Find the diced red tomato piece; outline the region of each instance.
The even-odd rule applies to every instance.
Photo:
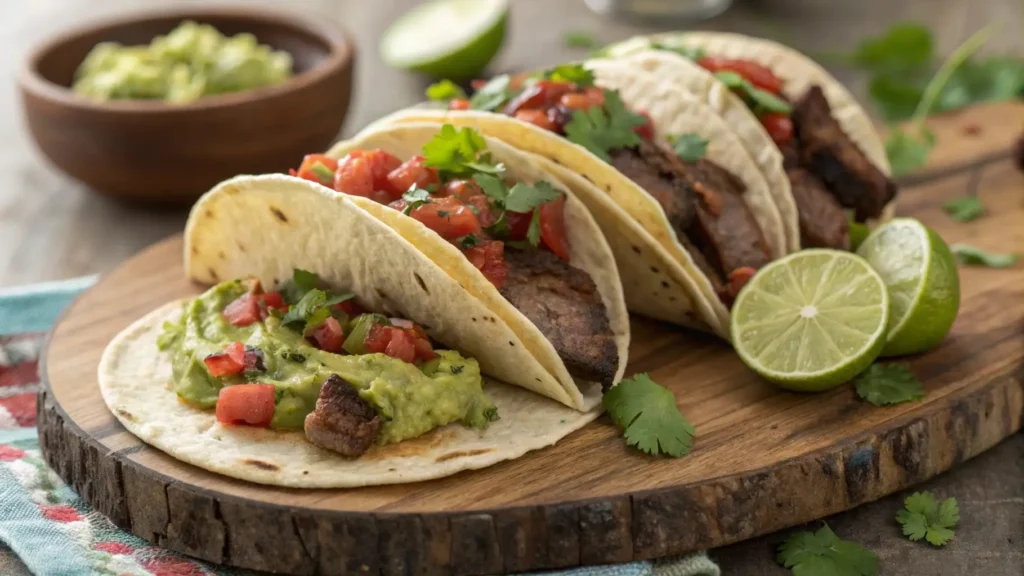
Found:
[[[475,91],[477,91],[484,87],[489,81],[485,79],[474,79],[470,81],[471,88]]]
[[[367,333],[366,337],[364,341],[364,345],[369,353],[383,353],[391,339],[391,332],[387,326],[382,326],[379,324],[374,324]]]
[[[635,127],[633,129],[642,139],[649,141],[653,141],[655,134],[654,124],[651,118],[647,112],[642,110],[638,110],[637,113],[641,115],[646,119],[645,123]]]
[[[467,99],[454,99],[449,101],[449,110],[470,110],[470,101]]]
[[[270,291],[261,295],[260,298],[267,309],[277,309],[286,311],[288,308],[287,304],[280,293],[276,291]]]
[[[504,243],[500,241],[484,241],[465,251],[466,258],[493,284],[499,289],[507,278],[507,266],[504,260]]]
[[[339,303],[335,307],[343,312],[351,318],[353,318],[366,312],[353,298]]]
[[[341,350],[344,339],[344,332],[338,320],[332,317],[328,317],[325,321],[319,324],[314,330],[311,337],[317,348],[329,352],[337,353]]]
[[[564,207],[566,199],[563,195],[555,200],[545,203],[539,207],[540,217],[541,238],[543,242],[551,251],[564,260],[568,261],[570,256],[564,221]]]
[[[729,308],[735,300],[741,290],[757,272],[753,267],[740,267],[729,273],[726,284],[719,289],[718,294],[721,301]]]
[[[760,115],[759,119],[763,126],[776,144],[780,146],[785,146],[792,140],[794,132],[794,127],[792,121],[789,116],[781,113],[768,113]]]
[[[429,339],[417,337],[410,330],[409,333],[412,337],[416,360],[428,361],[437,357],[437,355],[434,351]]]
[[[275,389],[273,385],[267,384],[253,383],[255,384],[241,384],[224,387],[220,390],[216,407],[216,417],[219,423],[230,425],[247,425],[261,427],[268,427],[272,420],[274,412]]]
[[[585,89],[584,92],[595,104],[595,105],[602,106],[604,105],[605,99],[604,89],[600,87],[596,86],[592,86]]]
[[[389,190],[393,192],[395,198],[400,197],[413,186],[424,189],[439,184],[440,180],[438,172],[435,168],[427,167],[425,158],[421,156],[413,156],[391,171],[387,176]]]
[[[402,161],[396,156],[386,151],[379,149],[373,150],[355,150],[349,153],[349,157],[366,159],[370,164],[373,177],[373,187],[375,191],[384,191],[390,193],[391,198],[387,201],[400,197],[404,190],[400,193],[396,195],[391,189],[387,178],[390,173],[401,165]]]
[[[569,93],[563,94],[560,99],[561,106],[573,110],[584,110],[596,106],[603,106],[604,102],[604,93],[599,89],[589,88],[583,92]]]
[[[389,327],[391,331],[391,338],[384,352],[388,356],[401,360],[408,363],[412,363],[416,358],[416,351],[413,338],[406,331],[397,328]]]
[[[505,212],[506,221],[509,231],[509,239],[517,241],[521,241],[526,239],[529,228],[533,215],[532,209],[529,213],[519,213],[508,211]]]
[[[516,115],[519,111],[532,109],[543,111],[558,103],[562,95],[575,90],[575,84],[568,82],[562,82],[547,80],[540,80],[527,88],[509,102],[503,112],[508,115]]]
[[[312,169],[315,164],[319,163],[332,173],[337,169],[337,161],[323,154],[307,154],[304,158],[298,170],[292,169],[288,171],[290,175],[309,180],[322,184],[327,185],[331,184],[330,180],[321,177]]]
[[[481,227],[487,227],[492,225],[499,219],[494,213],[490,201],[478,184],[471,180],[451,180],[444,185],[436,196],[452,196],[457,198],[473,208],[477,219]]]
[[[370,160],[360,155],[355,155],[350,154],[341,160],[334,177],[333,188],[337,191],[348,194],[359,196],[369,197],[375,190],[374,184],[373,165]]]
[[[444,197],[422,205],[410,211],[411,217],[421,222],[447,240],[452,240],[481,230],[480,223],[472,211],[456,198],[452,197]]]
[[[237,326],[247,326],[261,319],[261,313],[258,300],[252,293],[246,293],[233,301],[226,306],[222,313],[223,317],[232,325]]]
[[[556,131],[557,126],[550,120],[546,111],[535,109],[522,109],[514,113],[514,117],[518,120],[533,124],[548,131]]]
[[[205,358],[204,362],[210,375],[216,378],[232,375],[242,372],[245,367],[245,347],[239,342],[233,342],[226,347],[224,352],[217,354],[213,354]]]
[[[725,71],[731,71],[741,76],[755,86],[774,94],[781,94],[783,83],[769,68],[750,60],[709,57],[704,57],[697,61],[698,65],[712,72]]]

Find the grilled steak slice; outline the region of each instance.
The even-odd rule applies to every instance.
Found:
[[[661,149],[655,144],[645,141],[638,146],[610,151],[611,164],[622,174],[644,189],[661,204],[670,223],[680,236],[684,235],[694,216],[694,198],[682,172],[683,167],[678,157]]]
[[[1018,140],[1015,148],[1014,155],[1018,167],[1024,170],[1024,134]]]
[[[849,250],[848,222],[845,214],[836,199],[830,194],[821,181],[808,171],[798,168],[787,171],[798,213],[802,248],[818,247]]]
[[[800,146],[801,165],[819,178],[842,205],[855,210],[855,218],[859,222],[880,216],[884,207],[896,195],[896,185],[881,172],[843,131],[838,122],[832,117],[830,107],[820,87],[812,86],[796,103],[791,116]]]
[[[509,273],[500,291],[513,306],[531,320],[552,344],[572,376],[583,380],[600,382],[604,390],[611,386],[618,364],[618,353],[605,307],[594,283],[587,273],[571,266],[550,251],[505,249],[505,258]]]
[[[702,158],[694,162],[683,163],[688,183],[695,197],[695,216],[687,232],[690,239],[710,262],[713,267],[721,271],[726,279],[732,271],[742,267],[759,268],[771,261],[770,249],[759,226],[742,197],[746,187],[736,176],[709,160]]]
[[[356,457],[362,455],[374,441],[382,422],[373,407],[359,396],[356,390],[339,376],[332,374],[325,382],[320,391],[315,410],[307,416],[304,422],[304,429],[307,439],[318,446],[337,452],[348,457]]]

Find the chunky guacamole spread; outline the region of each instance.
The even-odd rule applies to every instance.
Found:
[[[187,103],[204,96],[252,89],[279,84],[293,75],[291,54],[284,51],[274,51],[269,46],[260,44],[252,34],[242,33],[227,38],[211,25],[185,21],[166,36],[158,36],[147,46],[124,46],[111,42],[96,44],[76,71],[73,91],[98,100],[121,99],[159,99],[174,103]]]
[[[247,383],[271,384],[274,388],[273,416],[268,426],[279,429],[302,429],[306,416],[314,410],[321,386],[334,373],[357,390],[358,396],[371,405],[383,422],[376,440],[380,444],[397,442],[418,436],[434,428],[455,422],[474,428],[484,428],[497,417],[497,410],[483,392],[479,367],[476,361],[449,350],[432,351],[430,360],[412,363],[381,353],[346,354],[329,352],[318,348],[302,334],[316,332],[316,327],[295,328],[283,324],[295,316],[276,310],[243,326],[234,325],[225,309],[249,297],[251,287],[242,281],[229,281],[213,287],[200,296],[184,304],[182,316],[176,323],[165,323],[158,347],[172,356],[174,389],[182,401],[203,409],[215,408],[222,388]],[[209,359],[221,356],[232,343],[241,343],[254,360],[238,373],[216,377],[211,374]],[[342,312],[332,312],[331,318],[341,317],[344,333],[365,337],[367,320],[389,322],[385,317],[363,313],[350,319]],[[318,314],[314,306],[304,305],[298,309],[314,317]]]

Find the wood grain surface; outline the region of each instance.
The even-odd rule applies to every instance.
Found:
[[[723,545],[839,512],[918,483],[987,449],[1020,428],[1024,402],[1024,306],[1024,266],[1004,270],[961,268],[962,308],[950,336],[938,349],[910,360],[911,369],[924,381],[927,397],[921,402],[880,409],[860,402],[849,385],[817,396],[786,393],[754,377],[724,344],[636,317],[629,373],[645,371],[674,390],[680,407],[698,429],[693,452],[679,460],[649,458],[627,448],[606,416],[552,447],[487,469],[423,483],[350,490],[294,490],[270,488],[224,478],[178,462],[145,445],[123,429],[104,407],[93,377],[102,348],[117,331],[160,303],[201,290],[185,281],[180,264],[181,240],[176,237],[150,248],[118,268],[71,308],[52,335],[43,370],[48,385],[40,398],[40,440],[49,462],[80,494],[119,525],[157,544],[214,562],[296,574],[403,573],[485,574],[652,558]],[[1008,160],[901,191],[899,213],[920,218],[951,242],[965,241],[992,251],[1024,246],[1022,176]],[[942,203],[962,193],[971,181],[990,212],[986,218],[970,224],[955,224],[941,210]],[[972,113],[982,134],[1022,115],[1024,105]],[[955,138],[966,154],[977,147]]]

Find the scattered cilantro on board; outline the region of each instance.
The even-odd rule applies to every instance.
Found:
[[[776,559],[779,564],[791,569],[794,576],[877,576],[878,556],[854,542],[840,539],[825,523],[817,532],[804,531],[791,534],[779,547]]]
[[[876,406],[890,405],[919,400],[924,397],[924,393],[921,382],[916,378],[906,365],[900,364],[873,364],[856,378],[855,382],[857,394],[864,400]]]
[[[646,373],[640,373],[629,379],[625,379],[605,393],[603,400],[604,406],[615,423],[623,429],[627,444],[651,455],[666,455],[674,457],[681,457],[690,451],[695,429],[679,411],[673,393],[650,379]]]

